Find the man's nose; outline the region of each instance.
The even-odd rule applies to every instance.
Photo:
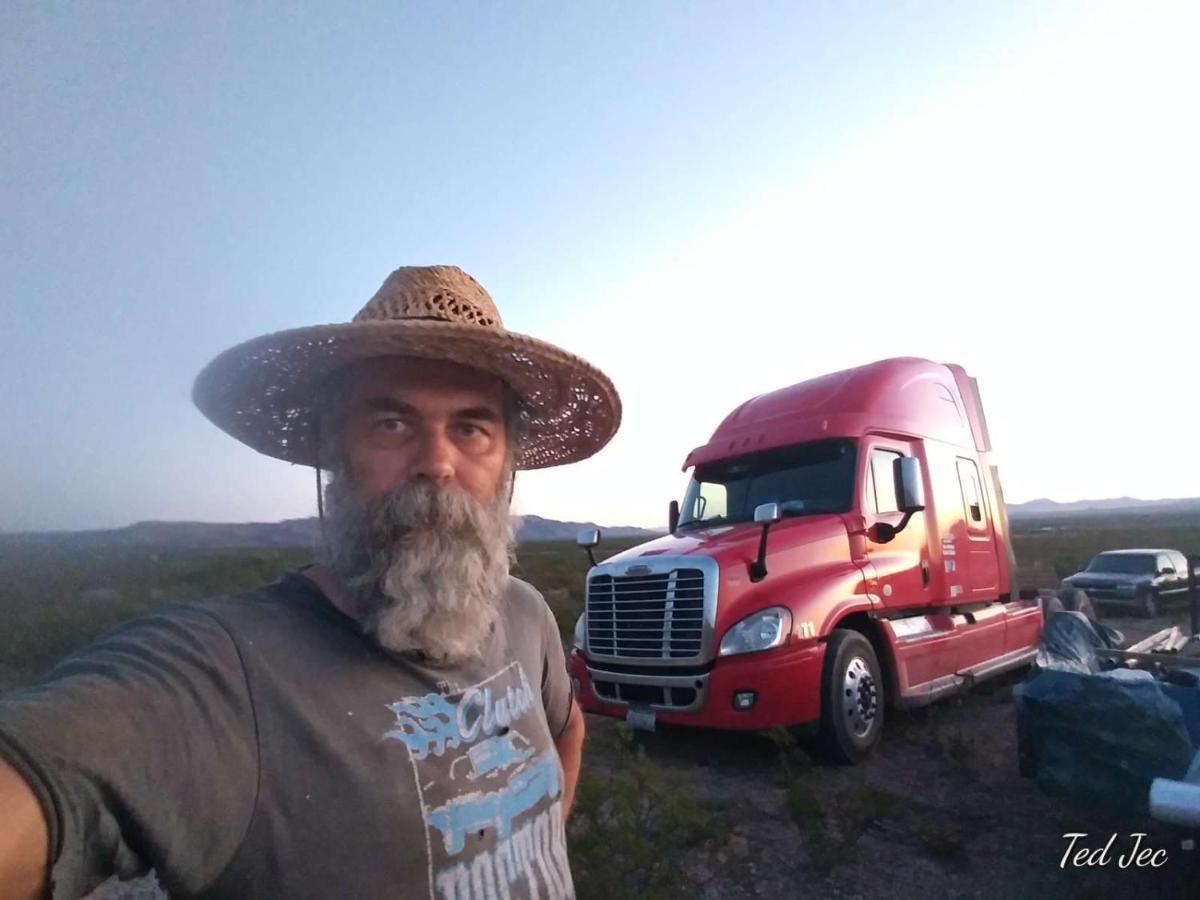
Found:
[[[455,448],[453,444],[443,432],[430,430],[423,437],[418,458],[412,474],[416,476],[423,476],[436,483],[441,484],[449,483],[455,476],[454,460]]]

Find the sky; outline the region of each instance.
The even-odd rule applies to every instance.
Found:
[[[349,319],[397,265],[447,263],[463,266],[491,291],[509,328],[554,342],[592,361],[612,377],[625,404],[619,435],[593,460],[518,477],[516,511],[563,519],[661,527],[687,479],[680,464],[734,406],[754,395],[839,369],[897,355],[960,363],[979,380],[1008,500],[1200,496],[1200,417],[1193,412],[1200,291],[1200,53],[1200,7],[1192,3],[662,3],[59,4],[10,2],[0,8],[0,530],[109,528],[142,520],[271,521],[315,513],[312,471],[258,456],[209,424],[188,400],[193,377],[220,350],[263,332]]]

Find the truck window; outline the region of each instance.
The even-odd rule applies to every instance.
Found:
[[[690,519],[721,518],[727,517],[727,492],[725,484],[706,482],[700,484],[698,493],[694,497],[692,506],[688,511]]]
[[[984,526],[984,512],[977,467],[973,461],[959,458],[957,462],[960,484],[964,506],[964,512],[968,527],[977,530]]]
[[[880,514],[898,512],[897,494],[894,473],[894,462],[902,457],[901,453],[876,447],[872,452],[868,472],[868,493],[873,497],[874,511]]]
[[[1134,575],[1141,574],[1153,574],[1155,563],[1155,556],[1146,554],[1112,553],[1102,553],[1093,558],[1088,565],[1086,571],[1091,572],[1097,572]]]
[[[1168,556],[1164,554],[1158,555],[1156,564],[1157,570],[1161,572],[1164,569],[1170,569],[1174,570],[1175,566],[1172,560],[1168,558]]]
[[[681,508],[679,528],[751,521],[756,507],[762,503],[778,502],[785,517],[842,513],[850,509],[853,499],[857,455],[855,442],[843,439],[831,439],[743,455],[698,466],[689,482]]]

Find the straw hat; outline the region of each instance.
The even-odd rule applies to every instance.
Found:
[[[455,266],[404,267],[394,271],[351,322],[286,330],[250,340],[222,352],[198,375],[192,391],[195,404],[215,425],[261,453],[297,464],[316,466],[314,402],[323,379],[348,364],[373,357],[400,356],[451,361],[493,374],[508,384],[524,403],[525,438],[518,469],[545,468],[585,459],[598,451],[614,436],[621,419],[620,398],[608,377],[582,359],[545,342],[506,330],[491,297],[473,278]]]

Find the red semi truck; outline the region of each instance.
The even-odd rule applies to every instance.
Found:
[[[670,534],[615,555],[588,571],[585,612],[578,622],[569,664],[580,703],[586,711],[625,718],[638,728],[663,723],[730,729],[815,725],[820,746],[832,758],[857,762],[880,740],[885,706],[917,707],[970,686],[974,681],[1032,663],[1042,625],[1041,603],[1016,592],[1006,510],[976,381],[959,366],[902,357],[838,372],[753,398],[737,407],[683,463],[692,471],[682,504],[671,503]],[[598,538],[579,539],[589,550]]]

